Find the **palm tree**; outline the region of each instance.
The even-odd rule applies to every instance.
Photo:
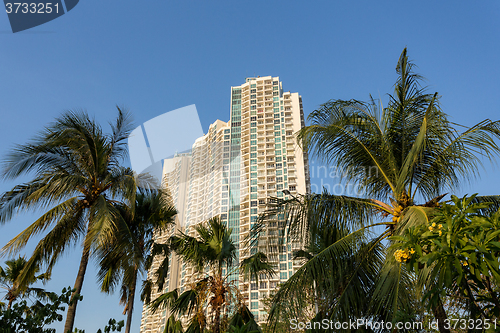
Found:
[[[41,263],[47,264],[48,273],[63,253],[70,247],[82,240],[82,254],[74,288],[74,295],[80,294],[89,258],[95,249],[107,243],[123,221],[116,206],[118,201],[126,205],[135,202],[136,181],[131,170],[120,165],[121,161],[126,155],[125,141],[131,130],[130,116],[118,108],[118,116],[115,123],[111,124],[112,134],[105,134],[98,123],[83,112],[67,112],[47,127],[29,143],[15,147],[3,162],[1,176],[5,179],[15,179],[23,175],[34,174],[34,178],[28,182],[17,186],[0,197],[0,223],[5,223],[17,212],[25,210],[50,209],[1,249],[3,255],[19,252],[33,236],[41,233],[45,235],[39,242],[20,276],[21,280],[29,278]],[[64,332],[72,331],[75,317],[78,299],[74,297],[74,300],[68,309]]]
[[[138,276],[146,274],[146,260],[154,241],[153,237],[155,233],[165,231],[168,226],[174,224],[174,219],[177,212],[175,208],[171,203],[169,197],[165,191],[159,190],[141,191],[137,192],[134,211],[125,206],[118,207],[126,223],[127,229],[119,231],[114,242],[107,247],[102,249],[99,276],[102,291],[109,292],[113,291],[116,285],[121,282],[121,304],[125,305],[124,314],[128,314],[124,333],[130,332],[134,300]]]
[[[244,306],[241,301],[241,297],[234,280],[230,279],[231,274],[238,272],[238,265],[234,262],[237,257],[236,246],[230,237],[232,229],[228,229],[218,217],[210,218],[205,224],[195,225],[196,237],[182,233],[172,236],[169,241],[170,249],[178,255],[184,262],[193,266],[199,274],[197,279],[191,283],[190,288],[179,295],[179,291],[176,289],[160,296],[150,304],[154,312],[161,306],[168,306],[173,314],[185,314],[192,316],[186,332],[203,332],[208,325],[213,333],[221,333],[221,319],[228,316],[232,308],[238,309]],[[267,262],[266,256],[258,252],[254,257],[249,258],[240,265],[240,269],[246,278],[257,278],[257,274],[272,274],[273,270]],[[209,308],[211,312],[211,317],[208,313]]]
[[[24,297],[34,293],[39,297],[43,297],[47,294],[44,289],[31,287],[28,286],[38,281],[46,280],[47,276],[44,274],[36,275],[38,270],[34,271],[36,273],[24,282],[28,283],[24,285],[20,283],[19,277],[27,262],[25,258],[19,256],[19,258],[6,261],[6,269],[0,267],[0,284],[6,291],[5,299],[8,301],[7,309],[10,309],[14,301],[21,296]]]
[[[426,222],[433,208],[437,207],[448,191],[457,190],[461,180],[477,177],[482,158],[492,159],[500,153],[496,140],[500,137],[500,121],[485,120],[471,127],[462,126],[452,123],[440,108],[438,94],[427,94],[420,84],[421,76],[413,72],[414,65],[410,62],[404,48],[396,68],[398,79],[387,107],[379,108],[373,100],[369,103],[353,100],[331,100],[309,115],[310,124],[298,132],[298,141],[307,152],[337,169],[344,182],[356,185],[365,193],[361,196],[335,195],[327,193],[302,195],[281,201],[264,215],[260,227],[265,227],[266,218],[275,218],[284,208],[287,213],[287,227],[292,238],[304,242],[307,247],[314,239],[307,236],[311,230],[326,228],[339,232],[325,248],[309,256],[307,262],[283,285],[275,296],[269,319],[271,324],[277,321],[282,310],[296,310],[294,306],[284,309],[279,300],[304,300],[310,290],[315,290],[320,303],[327,300],[322,315],[339,322],[359,318],[370,318],[391,321],[411,312],[415,301],[412,297],[415,279],[385,246],[391,236],[400,234],[410,226]],[[434,316],[438,319],[447,318],[441,303],[433,305]],[[499,196],[476,197],[477,201],[495,202],[497,209],[500,202]],[[440,331],[445,332],[444,321],[440,320]]]

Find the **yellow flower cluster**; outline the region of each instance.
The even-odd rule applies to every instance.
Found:
[[[463,266],[468,266],[468,262],[466,261],[460,261]]]
[[[408,261],[411,256],[411,255],[415,253],[415,251],[412,247],[409,251],[408,249],[402,250],[396,250],[394,254],[396,261],[400,262],[404,262]]]
[[[442,226],[442,224],[439,224],[437,227],[436,223],[432,223],[432,225],[428,227],[429,231],[433,232],[436,228],[439,232],[439,236],[443,235],[442,234],[442,230],[441,232]]]

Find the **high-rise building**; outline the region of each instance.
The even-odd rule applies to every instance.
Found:
[[[273,278],[261,277],[258,284],[254,281],[244,281],[236,268],[229,278],[237,283],[247,305],[260,323],[268,317],[262,302],[279,283],[287,280],[298,267],[292,259],[292,252],[299,247],[280,236],[281,221],[271,224],[267,232],[257,243],[251,246],[243,242],[249,235],[251,229],[271,198],[282,198],[299,193],[309,193],[310,187],[307,157],[297,145],[295,135],[304,125],[304,119],[301,96],[297,93],[284,92],[278,77],[267,77],[247,78],[245,83],[231,88],[230,119],[228,123],[218,120],[211,125],[207,134],[195,142],[190,156],[184,156],[183,163],[170,161],[164,165],[174,165],[168,170],[164,169],[164,178],[170,179],[167,184],[175,189],[170,192],[178,194],[174,199],[179,212],[177,229],[193,235],[193,226],[217,215],[233,230],[232,238],[238,246],[238,259],[234,265],[257,251],[266,252],[274,265],[277,273]],[[172,257],[168,283],[164,291],[180,288],[181,292],[200,275],[192,267]],[[167,314],[166,310],[152,316],[144,306],[141,332],[148,333],[162,332]],[[159,241],[166,239],[167,233]]]

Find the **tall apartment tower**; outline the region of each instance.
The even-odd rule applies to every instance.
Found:
[[[194,236],[194,226],[218,214],[232,231],[232,239],[238,246],[238,259],[233,265],[238,266],[239,262],[257,251],[267,252],[278,274],[269,279],[261,277],[258,285],[254,280],[246,282],[236,269],[229,278],[237,283],[249,308],[260,323],[267,319],[263,301],[278,284],[287,280],[297,268],[292,259],[292,251],[298,248],[292,244],[278,242],[279,220],[268,228],[268,234],[251,247],[243,242],[249,235],[251,229],[271,198],[289,198],[286,194],[309,193],[310,187],[307,157],[297,145],[295,135],[304,125],[304,119],[301,96],[297,93],[284,92],[278,77],[267,77],[247,78],[245,83],[231,88],[230,119],[228,123],[218,120],[210,126],[208,133],[194,143],[190,158],[187,183],[182,209],[178,205],[180,223],[179,229]],[[164,291],[180,288],[181,292],[200,275],[192,267],[173,258],[176,264],[171,266],[169,284]],[[141,332],[150,333],[162,332],[167,313],[164,311],[158,315],[151,315],[144,306]]]

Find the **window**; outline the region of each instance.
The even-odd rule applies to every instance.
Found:
[[[280,254],[279,257],[280,261],[286,261],[286,254]]]
[[[251,207],[256,207],[257,205],[257,201],[251,201]]]
[[[256,99],[256,95],[254,94],[249,97],[252,99]]]
[[[257,117],[256,119],[256,116],[253,116],[249,119],[252,121],[256,121]]]
[[[285,263],[281,263],[280,266],[280,270],[284,271],[287,270],[287,264]]]
[[[250,93],[256,93],[256,89],[251,89]]]
[[[280,272],[280,279],[283,279],[281,280],[286,279],[287,279],[287,272]]]
[[[251,302],[251,309],[255,310],[258,309],[258,302]]]
[[[253,300],[257,300],[258,298],[258,292],[251,292],[251,299]]]

